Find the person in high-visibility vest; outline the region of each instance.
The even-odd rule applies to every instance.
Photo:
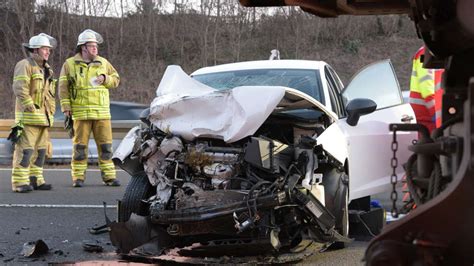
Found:
[[[16,98],[15,111],[15,135],[11,138],[15,144],[14,148],[12,172],[12,191],[20,193],[25,193],[34,190],[52,190],[52,185],[46,183],[43,174],[43,167],[49,144],[48,128],[52,126],[55,112],[55,87],[56,81],[53,77],[53,72],[48,62],[51,51],[56,45],[56,40],[52,37],[43,33],[38,34],[38,35],[31,37],[28,43],[22,44],[28,53],[28,57],[18,62],[15,67],[12,86],[14,94]]]
[[[410,97],[409,101],[414,111],[418,123],[419,123],[427,127],[430,132],[436,127],[436,112],[435,108],[436,104],[435,95],[435,87],[441,87],[441,74],[443,70],[436,69],[428,69],[424,68],[421,59],[425,52],[425,48],[421,47],[416,53],[413,59],[413,63],[412,74],[410,82]]]
[[[71,163],[71,173],[73,181],[73,187],[83,187],[88,160],[88,146],[90,134],[92,132],[96,143],[99,155],[99,164],[102,179],[105,185],[112,186],[120,186],[120,182],[116,178],[115,168],[112,160],[112,135],[109,90],[118,87],[120,80],[119,75],[113,66],[104,58],[98,55],[98,45],[103,42],[102,36],[93,30],[88,29],[79,34],[76,49],[76,55],[66,60],[62,67],[59,80],[59,90],[61,109],[66,117],[72,117],[73,125],[73,157]]]

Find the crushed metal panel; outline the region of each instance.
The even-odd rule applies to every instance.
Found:
[[[157,91],[157,96],[151,104],[150,121],[162,131],[179,135],[186,140],[193,140],[199,137],[205,137],[221,139],[228,143],[232,143],[255,133],[275,109],[296,108],[304,107],[320,110],[327,114],[333,121],[337,120],[337,116],[323,105],[306,94],[290,88],[278,86],[244,86],[222,91],[215,90],[193,79],[176,66],[169,66],[166,71]],[[255,97],[255,95],[262,95],[262,97]]]
[[[221,139],[230,144],[252,134],[261,126],[281,100],[285,93],[285,87],[263,86],[244,86],[235,88],[231,90],[217,91],[193,79],[176,66],[169,66],[166,71],[157,91],[157,96],[151,104],[150,121],[163,131],[179,135],[186,140],[192,140],[198,137],[208,137]],[[263,95],[266,97],[255,97],[255,95]]]
[[[43,240],[39,239],[40,240],[24,243],[21,253],[22,256],[30,258],[34,258],[42,256],[48,253],[49,252],[49,248],[45,242]]]

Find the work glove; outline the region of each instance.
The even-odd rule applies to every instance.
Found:
[[[68,133],[70,138],[73,138],[74,136],[74,134],[73,121],[71,116],[65,116],[64,124],[64,128]]]
[[[22,123],[17,123],[11,127],[11,130],[7,138],[9,140],[13,142],[11,143],[17,143],[19,140],[23,132],[24,127],[23,127]]]

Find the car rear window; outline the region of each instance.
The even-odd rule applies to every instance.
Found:
[[[318,70],[300,69],[255,69],[251,70],[242,70],[205,74],[192,76],[198,81],[216,89],[221,90],[230,89],[241,86],[283,86],[292,88],[303,92],[311,96],[320,102],[324,104],[321,97],[322,93],[321,84]]]

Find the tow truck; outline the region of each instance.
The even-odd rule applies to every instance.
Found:
[[[421,136],[418,142],[411,147],[414,159],[408,161],[410,168],[407,174],[419,182],[412,184],[413,192],[421,197],[420,204],[405,217],[386,226],[380,235],[373,239],[366,250],[365,259],[367,265],[435,265],[444,264],[461,265],[474,263],[474,252],[472,252],[474,215],[474,159],[473,152],[474,98],[474,15],[474,1],[468,0],[330,0],[323,1],[306,0],[240,0],[241,5],[250,7],[277,6],[298,6],[305,11],[321,17],[336,17],[342,15],[363,15],[408,14],[415,24],[418,35],[423,40],[428,51],[424,59],[424,67],[429,68],[445,68],[442,84],[444,91],[442,106],[442,126],[430,136],[422,125],[406,126],[394,123],[389,127],[395,133],[402,131],[419,131]],[[428,197],[422,191],[427,189],[422,184],[436,179],[443,184],[435,193]]]

